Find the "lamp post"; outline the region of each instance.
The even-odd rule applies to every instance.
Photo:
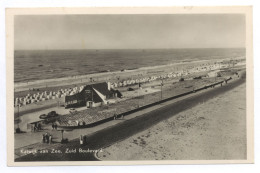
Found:
[[[92,87],[91,94],[92,98],[91,109],[93,105],[93,94],[94,88],[93,90],[93,85],[90,86]]]
[[[62,136],[62,140],[61,138],[62,142],[64,140],[63,136],[64,130],[62,128],[61,132]]]
[[[162,99],[162,94],[163,96],[162,89],[163,83],[163,79],[161,79],[161,101]]]
[[[20,100],[18,98],[18,124],[16,129],[16,133],[20,133],[21,131],[19,126],[20,120],[20,115],[19,110],[20,104]]]
[[[20,129],[19,126],[20,120],[19,109],[20,105],[20,101],[18,101],[18,129]]]
[[[141,94],[139,94],[141,86],[140,81],[139,82],[137,91],[138,95],[137,100],[138,98],[138,109],[140,107],[139,98],[140,100],[139,95]]]

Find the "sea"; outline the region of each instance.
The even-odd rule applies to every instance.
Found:
[[[246,52],[246,48],[208,48],[204,49],[123,49],[117,50],[119,49],[79,50],[14,50],[14,82],[17,83],[41,80],[46,79],[54,79],[63,77],[67,77],[91,74],[104,72],[137,69],[143,67],[157,66],[160,65],[172,64],[180,62],[186,62],[198,60],[204,60],[217,59],[232,58],[240,56],[245,56]]]

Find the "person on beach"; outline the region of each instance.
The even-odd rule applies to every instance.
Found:
[[[42,142],[45,143],[46,139],[45,134],[43,134],[42,137]]]
[[[45,135],[46,143],[49,143],[49,136],[47,132]]]
[[[39,122],[38,126],[38,130],[42,130],[41,125]]]
[[[57,129],[57,124],[55,122],[54,127],[56,131]]]
[[[36,131],[38,131],[39,130],[38,125],[38,123],[36,123],[35,126]]]
[[[49,135],[49,144],[53,143],[52,142],[52,135]]]

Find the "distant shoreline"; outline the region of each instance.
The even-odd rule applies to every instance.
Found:
[[[185,49],[104,49],[106,50],[101,49],[97,50],[93,49],[65,50],[14,50],[14,82],[15,86],[23,86],[33,84],[43,83],[51,81],[81,78],[98,74],[105,75],[103,74],[112,72],[117,73],[122,71],[137,70],[145,68],[149,68],[160,65],[160,66],[174,64],[204,60],[212,60],[232,58],[239,56],[245,56],[245,49],[241,48],[203,48],[189,49],[183,48]]]
[[[99,74],[119,73],[122,72],[128,72],[142,70],[148,70],[162,67],[173,66],[179,64],[183,64],[200,62],[205,61],[213,61],[211,60],[202,60],[194,59],[196,60],[188,59],[184,59],[184,60],[177,62],[169,64],[160,65],[154,66],[147,66],[136,68],[132,68],[117,70],[113,71],[107,70],[103,70],[94,72],[90,72],[85,74],[80,75],[70,76],[60,77],[47,79],[37,80],[27,80],[20,82],[21,81],[17,82],[14,81],[15,86],[29,85],[27,84],[29,83],[31,84],[36,83],[42,83],[54,81],[61,80],[66,80],[72,78],[84,78],[89,76],[89,77],[98,75]],[[223,59],[214,59],[214,61],[221,60]]]
[[[179,65],[186,65],[190,63],[197,63],[208,62],[217,61],[221,61],[224,59],[216,59],[212,60],[197,60],[191,61],[183,60],[183,61],[170,64],[153,66],[149,66],[145,67],[137,68],[124,69],[115,71],[102,71],[94,73],[86,74],[84,75],[70,76],[58,78],[47,79],[37,80],[25,82],[14,82],[14,88],[23,87],[33,85],[37,85],[41,84],[44,85],[48,83],[55,82],[62,82],[70,80],[79,80],[89,78],[101,77],[105,76],[114,75],[120,75],[130,73],[133,75],[136,73],[148,70],[158,70],[162,68],[169,67],[173,67]],[[151,74],[153,73],[151,72],[147,72]],[[159,71],[162,72],[164,71]]]

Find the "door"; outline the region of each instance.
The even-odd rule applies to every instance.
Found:
[[[93,102],[91,101],[87,101],[86,105],[88,109],[89,108],[92,108],[93,106]]]

